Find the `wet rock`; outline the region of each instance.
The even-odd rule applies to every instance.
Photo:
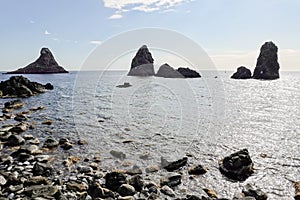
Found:
[[[34,139],[34,136],[31,134],[26,134],[22,137],[26,140],[30,140]]]
[[[16,126],[15,126],[10,129],[9,128],[9,132],[20,133],[25,132],[27,129],[27,125],[25,124],[20,124]]]
[[[53,123],[52,120],[48,119],[44,121],[43,120],[42,124],[47,125],[51,125]]]
[[[4,108],[9,109],[16,109],[20,108],[24,106],[24,103],[20,100],[14,100],[7,102],[4,104]]]
[[[199,73],[194,70],[187,68],[183,68],[181,67],[176,70],[186,78],[200,78],[201,76]]]
[[[83,139],[79,139],[77,142],[78,145],[87,145],[89,143],[87,141]]]
[[[86,184],[82,183],[70,182],[71,183],[67,183],[66,186],[67,190],[79,191],[80,192],[87,191],[88,187]]]
[[[124,152],[113,150],[111,150],[110,153],[112,155],[115,157],[120,159],[123,160],[126,158],[126,154],[122,153]]]
[[[49,185],[51,183],[48,178],[41,176],[35,176],[33,177],[32,177],[25,181],[24,186],[40,185]]]
[[[161,66],[160,67],[155,76],[159,77],[170,78],[184,78],[184,76],[176,70],[166,63]]]
[[[165,185],[161,188],[161,192],[166,195],[171,197],[175,197],[175,193],[169,186]]]
[[[135,165],[130,169],[126,170],[126,174],[133,175],[142,174],[143,173],[141,168]]]
[[[59,141],[59,143],[60,147],[64,149],[64,150],[68,150],[72,148],[73,146],[73,144],[69,142],[69,140],[65,138],[61,138]]]
[[[211,189],[205,188],[203,188],[204,192],[211,198],[215,198],[218,199],[218,197],[215,191]]]
[[[253,74],[253,78],[258,79],[266,79],[270,80],[279,78],[279,71],[280,65],[279,67],[277,52],[278,52],[278,48],[274,43],[270,41],[271,42],[267,42],[261,47],[259,57],[258,57],[256,66]]]
[[[185,200],[200,200],[203,199],[194,195],[187,195]]]
[[[201,175],[206,173],[207,171],[207,169],[201,165],[196,165],[198,166],[194,166],[190,168],[189,167],[188,173],[192,175]]]
[[[186,165],[187,163],[188,158],[186,157],[183,158],[173,162],[170,162],[168,161],[162,157],[161,156],[161,161],[162,167],[168,171],[173,171],[178,169]]]
[[[118,189],[118,193],[122,196],[131,196],[135,194],[135,188],[132,186],[128,184],[122,184]]]
[[[21,114],[18,115],[13,119],[19,122],[25,121],[29,119],[23,115],[19,115]]]
[[[15,71],[9,72],[6,74],[40,74],[59,73],[69,73],[63,67],[59,66],[54,57],[51,51],[47,48],[42,48],[40,52],[40,55],[38,59],[34,62],[23,68],[21,68]]]
[[[126,179],[125,175],[118,172],[110,172],[112,173],[107,173],[105,176],[105,186],[109,189],[113,191],[117,191],[117,190],[121,185],[126,183]]]
[[[135,175],[131,177],[128,181],[128,183],[134,187],[136,191],[140,191],[142,190],[144,186],[144,182],[143,178],[139,175]]]
[[[34,155],[41,154],[41,152],[38,146],[36,145],[27,145],[23,146],[18,150],[20,153],[23,152]]]
[[[243,149],[226,157],[222,160],[219,161],[219,166],[220,172],[229,178],[234,180],[243,181],[247,179],[253,172],[253,163],[250,157],[249,153],[247,149]]]
[[[31,111],[37,111],[45,109],[44,108],[44,106],[38,106],[40,107],[35,107],[28,109]]]
[[[79,172],[82,173],[89,174],[87,173],[92,173],[93,171],[93,169],[91,167],[87,166],[79,166],[78,169]]]
[[[100,187],[102,186],[98,183],[95,182],[90,185],[89,184],[88,193],[93,199],[102,198],[113,198],[115,197],[114,193],[110,190],[106,188]]]
[[[0,154],[0,160],[1,164],[8,165],[12,164],[13,162],[13,158],[10,156],[6,154]]]
[[[181,174],[176,173],[172,172],[174,173],[169,173],[164,177],[161,178],[160,183],[161,186],[168,185],[170,187],[174,187],[180,184],[181,184],[181,178],[182,178]]]
[[[294,199],[296,200],[300,200],[300,182],[295,182],[294,185],[295,190],[295,194]]]
[[[49,90],[53,90],[54,88],[54,86],[52,84],[48,83],[45,85],[45,89]]]
[[[58,190],[57,186],[45,185],[36,185],[25,188],[25,189],[24,193],[30,197],[33,198],[41,197],[46,198],[50,198],[51,200],[51,197],[55,196],[55,195],[58,191]]]
[[[12,135],[8,137],[6,144],[8,146],[19,146],[24,144],[25,143],[25,139],[18,135]]]
[[[246,189],[241,192],[246,196],[244,197],[253,197],[257,200],[267,200],[268,197],[267,194],[262,191],[262,190],[254,188],[254,187],[248,184],[247,184],[245,188]]]
[[[154,60],[146,45],[143,45],[138,51],[133,59],[131,64],[131,68],[128,74],[128,76],[153,76],[155,73],[153,64]]]
[[[50,164],[36,162],[34,165],[33,169],[32,170],[33,175],[36,176],[40,176],[38,175],[45,176],[49,176],[53,174],[53,170],[52,166],[48,165]]]
[[[132,86],[130,83],[126,82],[125,81],[122,85],[118,85],[115,87],[122,88],[127,88]],[[98,121],[99,121],[99,120],[98,119]]]
[[[136,198],[132,196],[127,196],[123,197],[118,197],[118,200],[135,200]]]
[[[151,173],[159,171],[159,166],[155,165],[151,166],[146,167],[145,171],[147,172],[145,173]]]
[[[0,185],[3,186],[7,183],[7,181],[1,174],[0,176]]]
[[[50,136],[48,137],[47,137],[43,145],[43,148],[48,148],[50,149],[58,147],[59,143],[59,142],[54,139],[54,138]]]
[[[248,79],[252,78],[252,74],[250,70],[247,68],[243,66],[237,68],[237,72],[236,72],[230,77],[233,79]]]

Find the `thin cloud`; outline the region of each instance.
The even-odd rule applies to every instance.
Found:
[[[164,13],[164,11],[171,10],[173,11],[173,7],[174,7],[181,4],[186,3],[193,1],[194,0],[121,0],[123,1],[117,0],[103,0],[104,6],[104,7],[114,9],[117,11],[115,14],[110,17],[110,19],[117,19],[122,18],[121,12],[123,14],[124,10],[129,11],[136,10],[134,11],[149,12],[161,11],[161,13]]]
[[[34,24],[35,24],[35,21],[31,20],[30,19],[29,23]]]
[[[46,30],[45,30],[44,34],[47,35],[51,35],[51,33]]]
[[[97,40],[93,40],[88,43],[95,45],[99,45],[103,43],[102,42]]]

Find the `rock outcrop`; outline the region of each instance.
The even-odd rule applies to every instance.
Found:
[[[15,71],[9,72],[6,73],[9,74],[42,74],[61,73],[69,73],[63,67],[59,66],[57,62],[55,60],[53,55],[49,49],[47,48],[42,48],[40,52],[40,57],[34,62],[23,68],[21,68]]]
[[[160,67],[155,76],[159,77],[170,78],[184,78],[184,76],[176,70],[166,63],[161,66]]]
[[[241,66],[237,68],[237,72],[236,72],[230,77],[233,79],[249,79],[253,76],[252,75],[251,71],[247,68],[243,66]]]
[[[253,172],[253,163],[250,157],[249,153],[247,149],[243,149],[224,158],[224,159],[219,161],[219,168],[222,174],[231,179],[239,181],[243,181],[247,179]]]
[[[0,97],[5,98],[13,98],[24,97],[28,97],[32,96],[36,94],[45,92],[48,89],[53,89],[53,87],[49,82],[45,85],[36,82],[32,82],[26,78],[22,76],[13,76],[8,80],[0,82]]]
[[[200,78],[201,76],[199,73],[194,70],[187,68],[179,67],[181,68],[179,68],[176,70],[186,78]]]
[[[279,78],[279,69],[280,67],[278,62],[278,58],[277,54],[278,50],[277,46],[272,42],[266,42],[261,48],[259,58],[258,56],[256,67],[253,74],[253,78],[256,79],[265,79],[270,80]]]
[[[153,76],[155,75],[153,61],[154,63],[154,60],[146,45],[143,45],[138,51],[133,59],[131,64],[131,68],[128,74],[128,76]]]

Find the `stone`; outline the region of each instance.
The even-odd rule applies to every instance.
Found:
[[[4,108],[11,109],[16,109],[20,108],[24,106],[24,103],[20,100],[14,100],[4,103]]]
[[[58,190],[57,186],[47,185],[36,185],[32,186],[25,188],[24,193],[30,197],[33,198],[41,197],[46,198],[50,198],[54,196],[58,191]]]
[[[25,181],[24,186],[40,185],[50,185],[51,182],[50,182],[48,178],[41,176],[34,176]]]
[[[59,143],[60,147],[64,149],[64,150],[68,150],[72,148],[73,146],[73,144],[69,142],[69,140],[65,138],[61,138],[59,141]]]
[[[248,79],[252,78],[252,74],[250,70],[247,68],[243,66],[239,66],[241,67],[238,67],[236,72],[230,77],[233,79]]]
[[[181,68],[179,68],[176,70],[186,78],[200,78],[201,76],[199,73],[194,70],[187,68],[179,67]]]
[[[210,198],[214,198],[218,199],[218,197],[215,191],[211,189],[205,188],[203,188],[203,190]]]
[[[130,169],[126,170],[126,174],[133,175],[142,174],[143,173],[141,168],[136,165],[135,165]]]
[[[179,72],[170,66],[170,65],[166,63],[162,65],[161,65],[155,76],[159,77],[170,78],[184,78],[184,76]]]
[[[27,125],[25,124],[20,124],[18,125],[13,127],[9,129],[9,132],[20,133],[25,132],[27,129]]]
[[[25,143],[25,139],[18,135],[12,135],[8,137],[6,144],[8,146],[19,146],[24,144]]]
[[[145,171],[147,172],[145,173],[151,173],[159,171],[159,166],[155,165],[151,166],[146,167]]]
[[[300,182],[295,182],[294,185],[295,190],[295,194],[294,199],[296,200],[300,200]]]
[[[128,183],[134,187],[136,191],[140,191],[139,192],[143,189],[144,185],[144,181],[142,177],[139,175],[135,175],[131,177],[128,181]]]
[[[69,190],[78,191],[80,192],[87,191],[88,187],[86,184],[82,183],[71,182],[66,184],[66,188]]]
[[[35,112],[41,110],[45,109],[44,108],[44,106],[40,106],[38,107],[34,107],[29,109],[30,111],[34,111]]]
[[[5,176],[0,175],[0,185],[3,186],[7,183],[7,180],[3,177]]]
[[[51,125],[53,123],[52,120],[48,119],[44,121],[43,120],[42,124],[47,125]]]
[[[187,195],[185,200],[201,200],[203,199],[194,195]]]
[[[189,167],[188,173],[192,175],[201,175],[206,173],[207,171],[207,169],[201,165],[197,165],[195,166],[194,166],[190,168]]]
[[[115,87],[122,88],[127,88],[132,86],[130,83],[126,82],[125,81],[122,85],[118,85]]]
[[[29,119],[23,115],[18,115],[13,119],[19,122],[25,121]]]
[[[33,167],[32,172],[34,176],[49,176],[53,174],[53,170],[52,166],[48,165],[50,164],[36,162]]]
[[[166,185],[168,185],[170,187],[174,187],[182,183],[181,182],[182,175],[177,173],[171,172],[173,173],[169,173],[165,176],[161,178],[160,183],[161,186]]]
[[[166,195],[171,197],[175,197],[175,193],[169,186],[165,185],[161,188],[161,192]]]
[[[110,153],[112,155],[115,157],[120,159],[123,160],[126,158],[126,154],[122,153],[124,152],[113,150],[111,150]]]
[[[87,141],[83,139],[79,139],[77,142],[78,145],[87,145],[89,143]]]
[[[0,90],[1,90],[3,94],[2,98],[16,98],[21,97],[23,98],[32,96],[37,94],[42,93],[46,91],[45,85],[35,82],[32,82],[28,79],[22,76],[12,76],[8,79],[10,80],[2,81],[0,83]]]
[[[231,179],[239,181],[243,181],[247,179],[253,172],[253,163],[250,157],[249,153],[247,149],[243,149],[226,157],[222,160],[219,161],[219,168],[221,173],[227,177]]]
[[[113,191],[117,191],[117,190],[121,185],[126,183],[126,178],[124,174],[117,172],[110,172],[112,173],[107,173],[104,178],[105,178],[105,184],[106,188],[107,188]]]
[[[128,184],[122,184],[118,189],[118,193],[122,196],[131,196],[135,194],[135,188],[132,186]]]
[[[279,71],[280,67],[278,61],[278,55],[277,57],[278,48],[274,43],[270,41],[263,44],[260,50],[260,52],[253,75],[254,80],[255,79],[265,79],[269,80],[278,79],[279,77]]]
[[[241,192],[246,196],[244,197],[253,197],[257,200],[267,200],[268,198],[267,194],[262,191],[261,189],[257,189],[252,186],[248,184],[247,184],[245,188],[246,189]]]
[[[41,74],[60,73],[69,73],[63,67],[59,66],[50,50],[47,48],[42,48],[40,52],[40,57],[34,62],[23,68],[21,68],[15,71],[9,72],[6,73],[8,74]]]
[[[56,148],[59,144],[59,142],[54,139],[54,138],[50,136],[48,137],[47,137],[43,145],[43,148],[50,148],[48,149]]]
[[[102,198],[113,198],[115,197],[114,193],[110,190],[106,188],[101,187],[100,183],[94,182],[90,185],[89,184],[88,193],[93,199]]]
[[[87,166],[79,166],[78,169],[79,172],[82,173],[86,174],[94,172],[93,171],[93,169],[91,167]]]
[[[128,74],[128,76],[154,76],[155,72],[154,71],[154,66],[153,64],[154,60],[146,45],[143,45],[138,51],[133,59],[131,64],[131,68]]]
[[[172,162],[167,161],[165,158],[161,157],[161,161],[162,167],[168,171],[174,171],[178,169],[179,169],[187,164],[187,162],[188,158],[186,157],[183,158],[176,161]]]

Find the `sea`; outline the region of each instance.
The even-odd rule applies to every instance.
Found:
[[[102,161],[101,168],[105,171],[116,169],[126,169],[135,165],[143,169],[148,166],[161,165],[161,159],[176,160],[188,155],[188,166],[201,164],[209,169],[206,174],[191,179],[184,169],[183,182],[176,191],[180,195],[186,193],[200,196],[205,194],[201,188],[209,188],[215,190],[220,197],[232,198],[236,192],[241,192],[246,185],[250,184],[261,189],[268,194],[269,199],[292,200],[294,195],[293,181],[300,181],[300,72],[281,72],[280,79],[268,81],[250,79],[246,80],[231,80],[232,71],[201,71],[202,78],[190,79],[171,79],[155,77],[128,77],[126,71],[73,71],[68,74],[24,75],[32,81],[36,81],[44,84],[50,82],[55,86],[53,90],[22,100],[25,104],[25,109],[43,105],[45,109],[34,115],[30,120],[34,121],[36,128],[30,132],[42,140],[49,135],[59,138],[65,137],[73,141],[82,138],[88,140],[88,145],[81,147],[77,146],[68,151],[63,151],[57,156],[57,160],[62,160],[73,154],[84,158],[100,155]],[[218,167],[218,161],[228,155],[247,147],[254,164],[254,174],[243,182],[230,181],[220,173]],[[151,179],[158,183],[165,172],[161,170],[151,175]],[[109,153],[113,150],[124,153],[127,157],[122,161]],[[40,125],[46,118],[54,121],[51,126]],[[115,87],[126,82],[131,83],[131,87],[123,88]],[[8,79],[11,75],[0,74],[0,81]],[[1,107],[10,99],[0,99]]]

